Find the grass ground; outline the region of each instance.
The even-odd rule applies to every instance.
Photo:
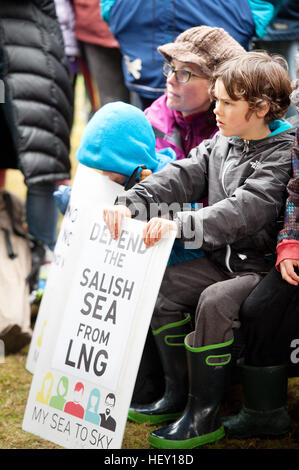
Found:
[[[31,374],[25,369],[26,356],[28,351],[28,347],[17,354],[7,356],[4,363],[0,363],[0,449],[60,449],[54,444],[22,430],[22,421],[32,378]],[[299,449],[299,445],[292,437],[292,432],[285,436],[275,440],[263,439],[231,440],[226,437],[214,444],[203,446],[208,449]],[[76,96],[76,102],[75,117],[71,141],[72,177],[75,173],[76,165],[74,157],[75,152],[79,144],[81,135],[86,122],[84,108],[85,104],[84,97],[83,84],[79,80]],[[156,427],[145,424],[140,425],[128,422],[126,428],[123,443],[123,449],[150,449],[147,441],[149,433]],[[288,397],[288,407],[292,422],[292,431],[299,423],[299,378],[293,378],[289,380]],[[237,413],[241,405],[241,395],[239,387],[235,386],[231,389],[224,402],[222,412],[226,415]],[[7,189],[12,191],[25,200],[26,190],[21,172],[9,170],[7,178]]]
[[[28,347],[26,347],[20,353],[7,356],[4,363],[0,365],[0,449],[58,449],[61,447],[22,430],[22,421],[32,378],[31,374],[25,369],[25,365]],[[261,449],[288,449],[299,450],[299,444],[294,441],[291,432],[283,437],[276,439],[256,439],[238,440],[225,437],[221,440],[213,444],[204,446],[205,449],[250,449],[254,450]],[[139,425],[131,422],[127,422],[122,449],[150,449],[148,442],[148,435],[156,427],[146,424]],[[299,378],[290,378],[288,392],[288,408],[292,423],[292,431],[296,429],[299,422]],[[241,392],[239,386],[234,386],[229,391],[223,404],[222,411],[225,415],[237,412],[241,405]]]

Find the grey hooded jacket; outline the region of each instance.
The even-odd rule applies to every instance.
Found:
[[[286,186],[291,174],[291,150],[296,129],[292,128],[280,133],[260,140],[245,141],[234,137],[228,138],[218,133],[210,140],[206,140],[190,152],[189,158],[169,164],[165,169],[149,177],[117,200],[116,204],[125,204],[131,209],[133,216],[144,220],[159,215],[167,214],[170,205],[170,217],[173,210],[179,227],[179,237],[186,242],[185,247],[200,247],[205,250],[206,254],[228,271],[244,271],[267,272],[274,263],[276,240],[286,195]],[[192,203],[200,200],[208,195],[209,205],[196,211],[183,210],[186,203]]]

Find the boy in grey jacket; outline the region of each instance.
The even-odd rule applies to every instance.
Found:
[[[173,423],[151,433],[149,443],[157,448],[191,448],[217,440],[225,435],[219,414],[219,408],[230,370],[233,330],[239,326],[238,315],[241,304],[274,263],[278,219],[284,202],[285,190],[291,171],[291,153],[294,131],[287,122],[277,120],[285,114],[290,102],[291,87],[284,59],[259,52],[249,52],[225,63],[215,72],[210,91],[215,100],[215,111],[219,132],[212,140],[207,140],[191,151],[189,158],[170,164],[163,170],[150,177],[119,198],[113,209],[107,209],[104,217],[113,238],[119,237],[122,217],[137,217],[149,220],[144,231],[144,243],[149,247],[167,235],[168,230],[176,230],[178,237],[189,246],[203,247],[206,257],[167,267],[152,318],[152,326],[165,371],[166,387],[164,396],[154,404],[137,406],[129,411],[129,418],[138,422],[148,421],[154,424],[179,418]],[[193,203],[207,196],[210,205],[195,211],[177,211],[174,218],[152,217],[154,210],[166,213],[166,205]],[[189,366],[189,395],[186,387],[187,382],[186,352]]]

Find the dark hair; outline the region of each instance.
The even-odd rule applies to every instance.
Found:
[[[214,89],[217,78],[221,80],[228,94],[232,100],[236,100],[243,99],[249,103],[248,119],[253,112],[262,108],[266,102],[270,107],[264,119],[268,123],[284,116],[290,104],[290,95],[292,91],[291,80],[288,74],[288,65],[286,60],[280,55],[270,55],[264,51],[250,51],[237,57],[230,59],[220,66],[213,75],[210,88],[210,94],[213,99],[214,95]]]

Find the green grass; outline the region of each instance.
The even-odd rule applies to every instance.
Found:
[[[32,378],[32,376],[25,368],[28,346],[19,353],[6,356],[4,363],[0,363],[0,449],[58,449],[61,447],[22,430],[22,422]],[[299,445],[292,438],[292,432],[278,439],[250,439],[238,440],[225,437],[215,443],[202,446],[207,449],[299,449]],[[149,433],[158,427],[146,423],[140,424],[127,421],[122,448],[127,449],[149,449],[148,439]],[[299,378],[290,378],[289,382],[288,395],[288,408],[294,430],[299,422]],[[229,391],[223,404],[222,413],[227,415],[238,411],[241,405],[241,393],[240,386],[234,386]]]
[[[23,431],[22,428],[22,422],[32,377],[30,373],[25,368],[27,349],[25,349],[18,354],[5,356],[5,362],[0,364],[0,449],[46,449],[55,448],[55,445]]]

